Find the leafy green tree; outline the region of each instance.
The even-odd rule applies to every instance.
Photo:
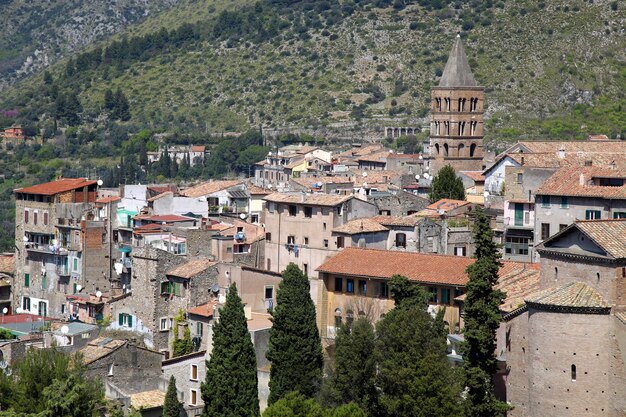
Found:
[[[237,293],[237,286],[233,283],[229,289],[225,305],[219,312],[219,320],[213,327],[213,349],[207,365],[206,379],[201,387],[202,397],[205,404],[202,417],[252,417],[260,415],[258,396],[258,386],[256,357],[247,326],[243,303]]]
[[[164,404],[163,409],[163,417],[180,417],[181,411],[181,403],[179,402],[177,394],[176,381],[175,377],[172,375],[169,380]]]
[[[186,355],[193,352],[193,345],[190,330],[188,325],[185,325],[183,332],[183,339],[179,338],[177,332],[175,334],[173,353],[173,357],[177,357]]]
[[[456,174],[452,166],[446,164],[435,176],[432,181],[430,194],[428,195],[432,203],[444,198],[460,200],[465,200],[465,189],[462,180]]]
[[[79,114],[82,110],[80,102],[76,93],[71,91],[67,92],[61,93],[57,96],[55,103],[55,118],[62,121],[69,126],[77,126],[80,122]]]
[[[433,319],[427,311],[426,292],[415,284],[416,291],[409,297],[405,297],[377,324],[377,337],[376,352],[378,365],[377,386],[380,390],[380,416],[454,416],[462,414],[461,386],[453,368],[449,365],[447,357],[446,336],[442,313]]]
[[[270,330],[268,351],[266,356],[271,363],[270,378],[269,385],[270,389],[269,404],[274,403],[291,391],[298,391],[307,397],[314,397],[319,389],[321,381],[323,361],[323,356],[320,338],[317,327],[315,307],[310,295],[310,285],[307,277],[295,264],[290,263],[283,273],[283,278],[278,287],[276,305],[272,313],[273,326]]]
[[[100,415],[99,410],[103,402],[104,392],[99,381],[88,379],[85,374],[86,370],[84,366],[80,355],[71,356],[54,349],[34,349],[27,352],[24,358],[15,365],[11,376],[0,375],[0,406],[1,416],[10,415],[45,417],[94,417]]]
[[[11,331],[7,329],[1,328],[0,329],[0,340],[5,340],[14,339],[15,337]]]
[[[489,224],[489,219],[479,207],[474,213],[475,219],[473,233],[476,246],[475,256],[476,261],[467,268],[469,279],[467,286],[464,311],[465,325],[464,333],[465,339],[462,348],[464,363],[463,367],[467,389],[465,413],[467,417],[487,417],[504,415],[509,408],[507,404],[496,399],[494,392],[493,377],[497,371],[497,361],[495,356],[496,346],[496,331],[501,321],[500,307],[505,297],[505,293],[494,288],[498,278],[498,272],[501,265],[499,261],[500,254],[493,239],[493,232]]]
[[[367,413],[355,403],[346,404],[336,408],[332,408],[324,410],[314,399],[308,398],[297,392],[291,392],[267,408],[263,414],[263,417],[367,417]]]
[[[360,404],[363,408],[372,411],[376,408],[377,394],[375,383],[376,370],[375,351],[375,337],[373,325],[365,318],[359,318],[350,326],[344,325],[340,327],[335,342],[335,367],[332,382],[333,395],[339,404],[346,404],[353,402]]]

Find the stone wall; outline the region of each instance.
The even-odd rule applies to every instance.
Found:
[[[377,206],[379,213],[388,214],[392,216],[405,216],[420,211],[430,204],[428,200],[410,193],[402,191],[395,194],[373,195],[368,196],[367,200]]]

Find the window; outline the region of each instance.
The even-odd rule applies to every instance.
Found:
[[[274,286],[266,286],[264,289],[264,294],[265,300],[272,299],[273,299]]]
[[[601,219],[601,211],[599,210],[586,210],[585,215],[586,220],[590,220]]]
[[[125,313],[119,313],[118,318],[118,323],[120,327],[131,327],[132,329],[133,323],[133,316]]]
[[[37,225],[38,219],[38,212],[36,209],[33,213],[33,225]]]
[[[559,232],[563,230],[567,227],[567,224],[559,224]]]
[[[626,219],[626,212],[614,212],[613,215],[613,219]]]
[[[66,309],[66,305],[64,304],[62,304],[61,307],[61,313],[62,315],[65,314]]]
[[[304,237],[303,241],[304,243],[304,245],[308,245],[309,243],[309,239],[308,237]]]
[[[182,294],[182,283],[176,282],[167,281],[161,283],[161,294],[164,295],[170,295],[181,296]]]
[[[354,280],[352,279],[347,279],[346,286],[346,292],[349,293],[354,293]]]
[[[337,248],[344,248],[344,237],[342,236],[338,236],[337,239]]]
[[[297,214],[297,206],[293,205],[290,205],[289,204],[288,209],[289,216],[296,216]]]
[[[367,293],[367,285],[365,280],[359,280],[358,285],[359,295],[366,295]]]
[[[49,215],[48,211],[44,211],[43,214],[43,222],[47,227],[49,220]]]
[[[269,202],[267,208],[268,206],[268,212],[270,213],[274,213],[275,209],[275,206],[273,202]]]
[[[24,211],[24,223],[27,224],[29,223],[29,211],[30,210],[26,209]]]
[[[462,247],[455,247],[455,256],[466,256],[466,247],[464,246]]]
[[[566,196],[562,196],[561,199],[560,207],[563,208],[568,208],[569,206],[568,201],[568,197]]]
[[[555,267],[554,269],[554,273],[555,281],[559,280],[558,279],[558,267]]]
[[[271,242],[271,233],[267,232],[265,237],[267,242]]]
[[[170,324],[170,320],[166,317],[160,319],[160,331],[167,331],[170,329],[169,322]]]
[[[335,287],[335,292],[342,292],[343,290],[343,278],[339,277],[335,277],[335,282],[334,289]]]
[[[73,270],[74,272],[78,271],[78,258],[73,258]]]
[[[292,245],[296,244],[295,243],[295,236],[291,235],[287,237],[287,244]]]
[[[22,308],[25,312],[29,312],[31,308],[31,301],[29,297],[23,297],[22,302]]]
[[[112,363],[108,365],[108,376],[113,376],[114,368],[114,364]]]
[[[450,300],[450,289],[444,288],[445,289],[441,289],[441,303],[444,304],[449,304]]]
[[[544,240],[550,237],[550,224],[548,223],[541,223],[541,239]]]
[[[271,270],[271,262],[270,258],[267,258],[266,264],[266,268],[267,270]]]
[[[197,399],[198,395],[197,394],[197,390],[193,389],[191,389],[190,392],[191,393],[190,398],[190,405],[194,406],[197,405]]]
[[[522,184],[523,182],[523,173],[518,173],[517,176],[517,184]]]
[[[198,365],[194,364],[191,364],[190,367],[190,379],[193,381],[197,381],[198,379]]]
[[[202,336],[203,334],[203,323],[201,322],[196,322],[196,335],[198,336]]]
[[[438,291],[436,287],[429,287],[430,299],[431,302],[433,303],[437,303],[438,301]]]
[[[45,272],[42,276],[42,280],[41,285],[42,290],[45,290],[47,286],[47,280]]]
[[[395,246],[405,248],[406,246],[406,234],[404,233],[397,233],[396,236],[396,242]]]
[[[388,298],[389,294],[389,287],[387,283],[384,282],[380,282],[382,283],[379,283],[380,293],[380,297],[383,298]]]
[[[572,364],[571,367],[571,379],[574,383],[576,380],[576,365]]]
[[[30,285],[30,275],[29,273],[25,273],[24,276],[24,287],[29,287]]]
[[[233,247],[232,246],[228,246],[227,248],[226,246],[226,252],[228,253],[232,253],[233,249]]]
[[[505,243],[505,253],[513,255],[529,255],[529,243],[530,239],[525,237],[511,237],[507,236]]]
[[[323,224],[323,231],[326,231],[327,230],[327,226],[325,222]]]
[[[308,265],[309,264],[305,263],[303,265],[303,270],[304,274],[308,276]]]
[[[306,218],[310,218],[312,217],[313,209],[312,207],[304,207],[304,215]]]
[[[544,207],[549,207],[550,205],[550,196],[546,195],[543,195],[541,199],[542,205]]]
[[[324,238],[323,243],[324,248],[328,248],[328,244],[329,244],[327,239],[325,239]]]

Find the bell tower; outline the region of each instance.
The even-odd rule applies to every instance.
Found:
[[[430,144],[431,171],[434,175],[442,167],[449,164],[457,171],[464,170],[472,171],[483,169],[483,126],[484,88],[479,86],[472,73],[468,61],[460,36],[458,34],[438,86],[431,89]]]

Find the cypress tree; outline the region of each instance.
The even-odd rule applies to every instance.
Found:
[[[375,354],[375,337],[373,325],[366,318],[359,318],[350,327],[346,325],[341,326],[335,340],[335,368],[332,380],[332,391],[336,401],[341,404],[347,404],[351,402],[355,402],[371,412],[375,409],[377,394],[375,383],[376,367]]]
[[[207,365],[206,379],[201,388],[202,397],[205,404],[202,417],[252,417],[260,415],[257,386],[257,380],[256,357],[248,329],[243,305],[237,293],[237,286],[233,283],[229,289],[225,305],[219,312],[219,320],[213,327],[213,349]]]
[[[174,376],[172,375],[169,380],[168,387],[163,408],[163,417],[179,417],[181,409],[181,404],[178,400],[177,396],[176,381]]]
[[[115,106],[115,101],[113,93],[111,89],[107,89],[105,92],[104,97],[104,108],[109,111],[113,110]]]
[[[273,325],[270,331],[268,352],[266,356],[271,363],[269,388],[270,387],[269,403],[271,404],[284,397],[288,392],[297,391],[309,398],[315,396],[319,389],[321,381],[323,361],[323,356],[320,338],[316,323],[316,316],[315,307],[310,295],[310,285],[308,279],[296,265],[291,262],[285,270],[277,292],[277,302],[272,314]]]
[[[429,197],[432,203],[444,198],[460,200],[465,200],[465,188],[461,179],[456,174],[452,166],[446,164],[435,176],[432,181]]]
[[[501,317],[499,308],[506,296],[501,290],[493,290],[498,278],[498,272],[501,265],[498,259],[500,255],[493,240],[493,232],[489,225],[489,220],[480,207],[475,213],[475,221],[473,233],[476,246],[475,256],[476,261],[466,269],[469,277],[465,302],[464,313],[465,323],[463,353],[465,382],[467,387],[466,412],[466,417],[487,417],[504,415],[508,407],[505,403],[497,400],[494,394],[493,378],[497,370],[497,361],[495,356],[496,346],[496,331],[500,324]]]

